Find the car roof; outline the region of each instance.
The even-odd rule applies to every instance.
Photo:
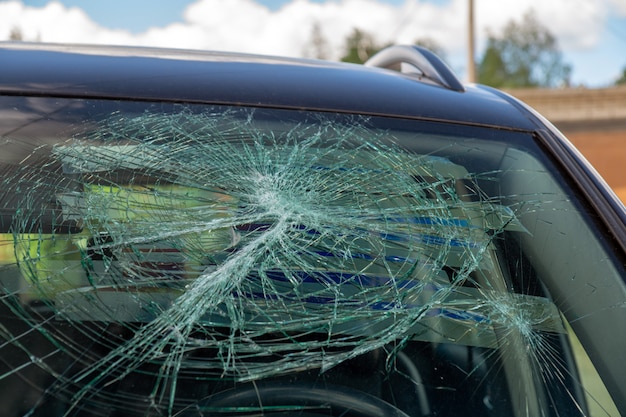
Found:
[[[484,87],[469,85],[462,91],[456,91],[422,80],[417,76],[390,70],[336,62],[230,53],[156,48],[29,43],[0,43],[0,94],[64,97],[122,99],[189,102],[327,111],[414,118],[491,126],[519,130],[534,130],[537,126],[534,117],[506,95]]]

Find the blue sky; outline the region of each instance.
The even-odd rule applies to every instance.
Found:
[[[175,20],[182,20],[184,8],[195,1],[193,0],[108,0],[104,1],[92,0],[61,0],[63,4],[69,7],[78,7],[82,9],[99,24],[113,28],[124,28],[136,32],[144,31],[153,26],[164,26]],[[263,5],[274,11],[291,2],[293,0],[257,0],[258,3]],[[23,3],[30,6],[41,7],[47,4],[51,0],[22,0]],[[386,3],[394,5],[401,5],[405,0],[382,0]],[[328,0],[308,0],[313,3],[323,3]],[[448,0],[432,0],[431,3],[444,3]],[[125,10],[124,14],[119,12]]]
[[[69,7],[78,7],[82,9],[99,24],[113,28],[125,28],[135,32],[144,31],[153,26],[164,26],[175,20],[182,20],[184,8],[195,1],[193,0],[108,0],[104,1],[98,0],[60,0],[63,4]],[[293,0],[257,0],[257,2],[275,11]],[[22,3],[31,6],[42,7],[51,0],[23,0]],[[405,0],[383,0],[383,2],[393,5],[402,5]],[[449,0],[431,0],[430,2],[436,4],[445,3]],[[308,0],[313,3],[323,3],[329,0]],[[126,12],[120,13],[120,9]]]
[[[125,44],[227,50],[295,56],[301,56],[314,23],[321,24],[328,42],[330,59],[337,59],[347,36],[355,26],[372,34],[380,42],[409,43],[424,37],[434,39],[446,52],[446,58],[453,69],[462,76],[466,71],[466,0],[159,0],[21,0],[0,0],[0,41],[16,25],[23,31],[27,40],[36,38],[46,42],[75,42]],[[476,20],[477,58],[482,54],[488,31],[497,33],[507,21],[520,18],[526,10],[534,9],[541,22],[557,37],[566,61],[574,67],[572,82],[577,85],[600,87],[611,84],[626,66],[626,0],[474,0]]]
[[[157,2],[148,0],[108,0],[104,1],[76,0],[62,0],[63,4],[69,7],[78,7],[82,9],[96,22],[106,27],[127,29],[137,33],[144,31],[153,26],[164,26],[174,21],[182,21],[184,8],[194,1],[190,0],[161,0]],[[35,7],[44,7],[50,0],[23,0],[24,4]],[[267,0],[268,7],[278,7],[282,0]],[[126,12],[120,13],[121,9]]]

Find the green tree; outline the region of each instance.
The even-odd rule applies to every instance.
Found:
[[[326,39],[323,35],[320,24],[317,22],[312,25],[311,35],[310,39],[308,43],[304,48],[303,55],[308,58],[323,59],[328,59],[330,55],[329,51],[330,49],[329,45]]]
[[[616,80],[615,84],[618,85],[626,85],[626,67],[625,67],[622,72],[622,74],[620,78]]]
[[[533,12],[526,13],[521,22],[510,21],[505,27],[500,37],[489,34],[487,47],[478,68],[478,82],[496,87],[552,87],[569,84],[569,79],[571,72],[571,67],[563,62],[561,53],[556,38],[539,22]]]
[[[374,54],[384,47],[376,44],[374,39],[370,34],[359,29],[355,28],[346,40],[345,54],[341,59],[341,61],[346,62],[362,64]]]
[[[14,41],[23,41],[23,35],[21,29],[18,27],[13,27],[10,32],[9,36],[9,40]]]

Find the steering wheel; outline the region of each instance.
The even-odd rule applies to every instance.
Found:
[[[405,412],[377,397],[355,389],[336,385],[327,385],[322,388],[300,383],[291,384],[282,382],[278,383],[251,384],[244,387],[227,390],[212,396],[203,402],[203,406],[212,409],[229,409],[234,411],[238,408],[262,411],[262,415],[320,416],[349,417],[409,417]],[[244,415],[258,415],[253,413]]]

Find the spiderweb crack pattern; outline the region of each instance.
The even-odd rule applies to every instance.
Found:
[[[376,349],[429,332],[438,332],[442,340],[453,339],[444,329],[432,329],[429,320],[437,316],[468,323],[455,337],[469,333],[483,321],[505,315],[499,303],[483,303],[480,315],[476,305],[466,306],[470,290],[461,288],[478,272],[497,269],[490,252],[492,238],[517,220],[513,213],[487,200],[469,201],[460,194],[455,180],[470,178],[466,171],[442,158],[408,154],[382,132],[373,133],[360,119],[342,125],[324,121],[271,130],[256,128],[251,113],[247,120],[227,114],[181,112],[173,115],[147,113],[134,118],[114,115],[95,130],[53,148],[54,162],[40,169],[62,171],[64,180],[54,186],[54,197],[60,204],[64,221],[74,221],[80,231],[66,236],[53,234],[48,243],[29,226],[30,209],[15,218],[16,255],[36,297],[54,301],[55,317],[82,329],[82,321],[117,324],[131,335],[107,343],[108,351],[104,355],[89,354],[81,357],[72,342],[51,336],[60,349],[74,349],[79,371],[59,376],[52,390],[68,397],[77,408],[84,399],[98,404],[110,401],[103,389],[148,366],[155,375],[150,397],[155,407],[173,411],[180,374],[202,368],[203,377],[250,381],[307,369],[327,370],[340,363]]]

